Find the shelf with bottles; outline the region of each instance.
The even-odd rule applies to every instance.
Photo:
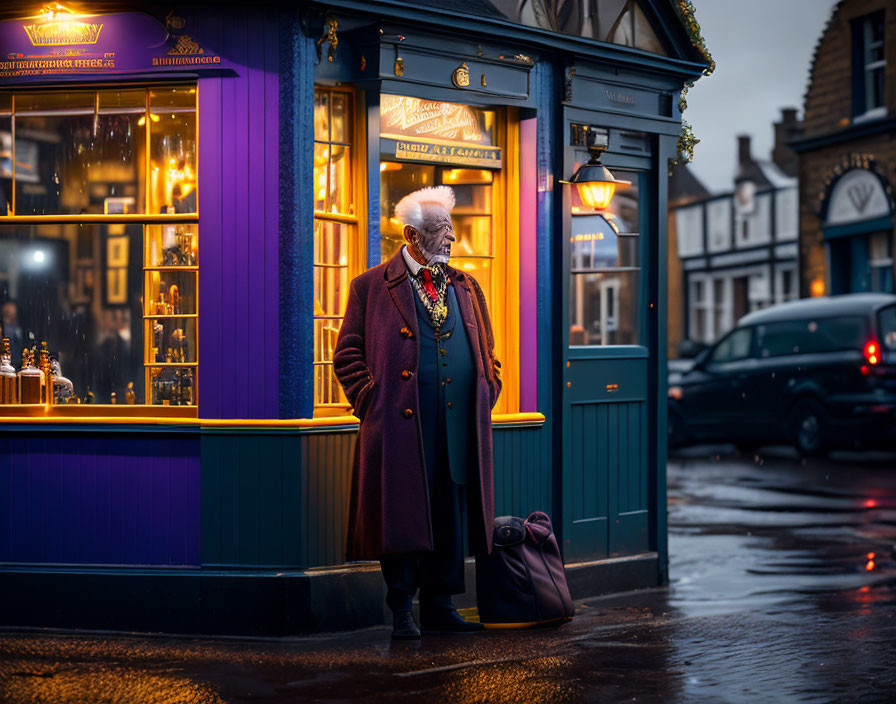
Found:
[[[146,346],[145,365],[162,363],[173,364],[196,363],[197,317],[172,316],[164,318],[148,318],[144,320]]]
[[[144,246],[144,269],[188,269],[198,267],[197,247],[198,235],[198,225],[194,223],[148,225],[145,227]]]
[[[196,294],[198,273],[194,271],[163,270],[165,271],[145,271],[144,296],[144,317],[192,315],[196,315]]]
[[[197,372],[196,365],[185,365],[166,364],[146,366],[146,387],[148,391],[147,403],[156,406],[196,406],[196,382]]]

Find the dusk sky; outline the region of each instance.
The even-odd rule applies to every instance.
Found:
[[[701,140],[695,149],[692,170],[711,192],[730,190],[736,166],[736,134],[751,134],[754,158],[769,159],[773,141],[773,123],[780,118],[780,108],[796,106],[802,119],[803,97],[807,88],[810,64],[815,46],[837,0],[695,0],[696,16],[709,49],[718,66],[710,77],[701,78],[688,94],[688,108],[683,117],[693,125],[696,137]]]

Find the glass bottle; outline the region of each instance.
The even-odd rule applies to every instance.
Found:
[[[13,404],[17,403],[17,388],[16,372],[11,362],[10,342],[8,338],[3,338],[0,350],[0,404]]]
[[[34,366],[34,350],[27,348],[23,351],[22,367],[18,373],[18,392],[20,404],[40,404],[43,393],[44,379],[44,375],[42,371]]]
[[[74,395],[73,388],[73,383],[62,374],[61,365],[58,359],[50,358],[50,366],[53,391],[53,403],[62,404],[72,403]]]

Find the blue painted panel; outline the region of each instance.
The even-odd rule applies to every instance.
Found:
[[[25,563],[69,563],[123,565],[199,565],[199,441],[197,437],[161,437],[114,435],[51,436],[44,432],[0,437],[0,501],[10,509],[0,514],[0,562]]]

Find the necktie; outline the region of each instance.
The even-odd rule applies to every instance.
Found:
[[[439,297],[438,292],[435,287],[430,270],[427,268],[421,268],[420,273],[422,278],[424,290],[433,302],[437,302]]]

